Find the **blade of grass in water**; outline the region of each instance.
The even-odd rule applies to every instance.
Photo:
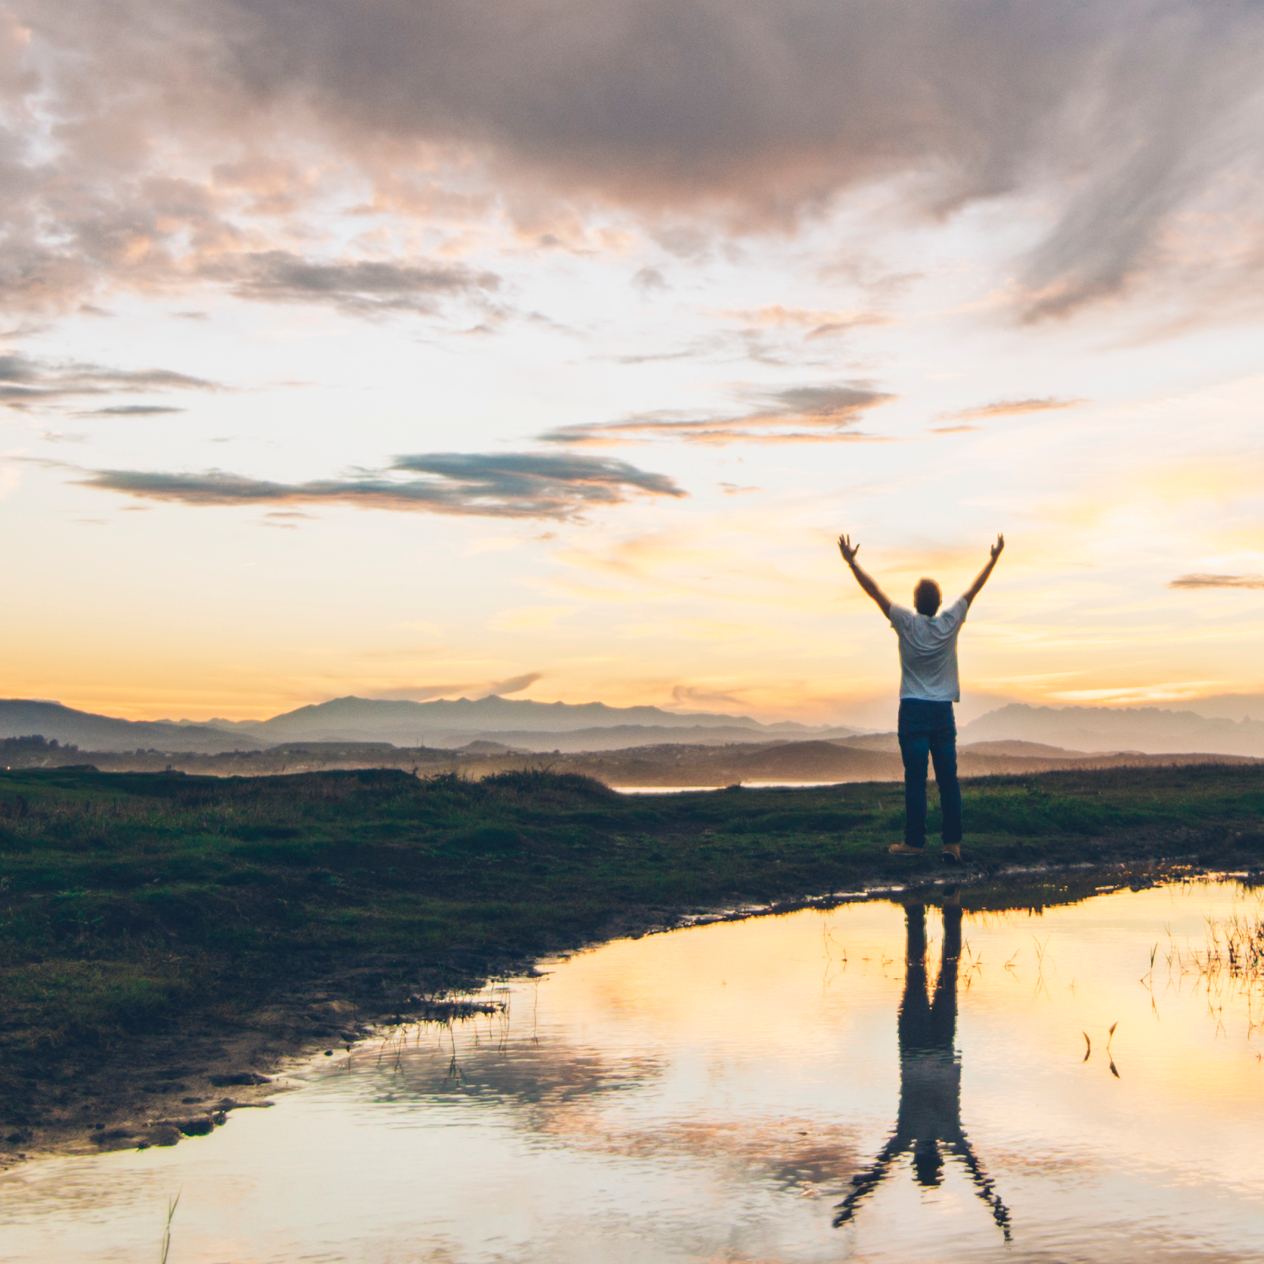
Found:
[[[181,1191],[169,1202],[168,1209],[161,1251],[160,1264],[168,1264],[168,1260],[171,1243],[171,1227],[174,1214],[179,1202]]]

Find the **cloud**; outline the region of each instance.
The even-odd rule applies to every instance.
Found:
[[[1169,582],[1168,587],[1174,589],[1202,589],[1221,588],[1264,589],[1264,575],[1255,574],[1233,575],[1221,575],[1209,573],[1194,573],[1181,576]]]
[[[1181,701],[1191,701],[1207,690],[1224,682],[1214,681],[1186,681],[1161,683],[1144,686],[1054,691],[1046,695],[1051,699],[1073,703],[1100,703],[1120,705]]]
[[[696,348],[669,352],[648,353],[620,355],[613,358],[616,363],[626,365],[638,365],[648,363],[667,362],[688,359],[698,354]]]
[[[788,308],[778,303],[756,309],[736,310],[723,313],[727,317],[760,329],[805,329],[804,339],[808,340],[839,335],[856,328],[890,325],[892,318],[879,312],[871,311],[839,311],[797,308]]]
[[[671,438],[705,444],[815,442],[832,442],[872,438],[852,430],[867,410],[897,398],[891,394],[878,391],[866,382],[837,385],[793,387],[758,395],[763,405],[753,411],[728,417],[694,416],[668,412],[641,414],[610,422],[576,424],[560,427],[539,436],[542,441],[560,444],[613,444]]]
[[[486,271],[477,272],[458,264],[420,264],[370,260],[317,262],[283,250],[234,257],[205,268],[205,275],[227,280],[237,297],[267,301],[329,304],[356,314],[394,311],[435,312],[437,298],[494,291],[500,284],[499,276]]]
[[[544,673],[536,671],[527,673],[492,684],[489,691],[489,695],[502,696],[522,692],[543,677]]]
[[[482,1],[308,0],[298,21],[293,0],[133,0],[119,7],[78,0],[19,0],[0,28],[0,285],[8,305],[37,308],[83,300],[104,285],[172,286],[224,253],[284,254],[287,218],[329,203],[340,180],[366,205],[422,221],[505,212],[525,225],[604,203],[640,214],[661,237],[789,227],[862,185],[891,184],[906,210],[938,218],[975,203],[1022,195],[1048,211],[1048,229],[1018,263],[1018,306],[1029,320],[1057,316],[1130,289],[1185,249],[1214,264],[1224,243],[1199,228],[1216,215],[1244,242],[1258,235],[1260,67],[1264,14],[1259,6],[1186,0],[1091,0],[1061,5],[1012,0],[730,0],[486,0]],[[264,276],[249,295],[322,298],[321,287]],[[344,292],[376,311],[381,293],[363,278]],[[1256,250],[1239,290],[1257,288],[1264,252]]]
[[[942,419],[968,422],[1001,417],[1075,408],[1088,403],[1086,399],[1045,397],[1014,400],[1004,400],[977,407],[940,414]]]
[[[711,709],[716,708],[746,708],[750,705],[747,700],[738,694],[715,689],[678,684],[672,687],[672,701],[676,706],[690,708],[702,707]]]
[[[84,415],[142,416],[172,414],[184,412],[183,408],[171,406],[143,405],[121,405],[92,410]]]
[[[397,456],[384,471],[358,471],[348,477],[289,484],[260,480],[215,470],[199,473],[110,470],[88,471],[78,483],[143,499],[198,506],[259,505],[345,505],[394,511],[518,518],[568,519],[592,507],[621,504],[635,494],[681,497],[687,494],[667,476],[644,471],[623,461],[576,454],[561,455],[529,453],[484,454],[443,453]]]
[[[633,277],[633,285],[648,294],[657,291],[665,291],[670,288],[665,278],[660,270],[647,265],[642,267]]]
[[[527,673],[497,682],[468,682],[430,685],[400,686],[384,690],[368,691],[363,695],[374,699],[424,702],[439,698],[506,696],[522,692],[543,677],[544,673],[536,671]]]
[[[55,405],[68,401],[104,394],[133,394],[175,390],[215,390],[221,387],[208,380],[161,369],[121,370],[88,363],[43,361],[17,353],[0,353],[0,404],[18,410]],[[127,413],[177,410],[132,405],[98,410],[113,413]]]

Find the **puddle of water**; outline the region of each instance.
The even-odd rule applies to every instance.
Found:
[[[304,1090],[280,1097],[274,1110],[237,1112],[213,1137],[162,1149],[38,1163],[0,1179],[0,1257],[15,1264],[157,1260],[168,1199],[180,1191],[169,1264],[317,1261],[548,1264],[684,1262],[1137,1261],[1225,1264],[1264,1257],[1264,1035],[1260,992],[1207,984],[1166,961],[1171,946],[1203,948],[1207,917],[1261,908],[1233,885],[1202,884],[1109,894],[1063,909],[964,917],[883,903],[715,925],[611,944],[555,966],[544,980],[511,984],[508,1011],[446,1031],[430,1028],[306,1069]]]

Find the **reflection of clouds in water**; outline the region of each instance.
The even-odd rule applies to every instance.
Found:
[[[857,1167],[856,1128],[810,1117],[772,1116],[719,1119],[678,1118],[655,1121],[652,1128],[613,1129],[610,1119],[588,1111],[568,1110],[555,1117],[550,1132],[610,1156],[637,1159],[647,1158],[705,1160],[723,1164],[734,1176],[769,1180],[780,1187],[809,1189],[823,1185],[833,1187],[845,1183]]]
[[[457,1031],[454,1044],[446,1031],[421,1030],[412,1044],[384,1044],[381,1065],[398,1069],[385,1090],[377,1077],[372,1081],[376,1096],[398,1102],[455,1093],[485,1099],[497,1099],[518,1107],[541,1106],[554,1111],[574,1099],[646,1086],[665,1073],[665,1061],[648,1055],[633,1057],[607,1056],[592,1050],[581,1050],[555,1039],[489,1037],[472,1031]]]
[[[732,1179],[755,1178],[783,1188],[810,1190],[844,1186],[858,1167],[855,1126],[803,1115],[676,1116],[652,1120],[619,1120],[602,1100],[610,1095],[647,1088],[670,1072],[668,1060],[652,1056],[612,1057],[551,1039],[517,1038],[498,1042],[486,1033],[458,1032],[456,1040],[425,1030],[383,1047],[382,1066],[395,1069],[384,1089],[380,1077],[373,1080],[375,1100],[402,1104],[450,1094],[509,1105],[517,1127],[564,1145],[613,1159],[701,1161],[721,1165]]]
[[[1087,1154],[1080,1148],[1050,1148],[1054,1143],[1045,1138],[1041,1138],[1041,1149],[989,1146],[989,1161],[991,1166],[1012,1176],[1083,1179],[1088,1173],[1105,1171],[1105,1166],[1095,1156]]]

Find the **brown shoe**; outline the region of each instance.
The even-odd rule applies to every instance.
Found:
[[[906,843],[901,842],[891,845],[889,849],[890,854],[902,856],[920,856],[924,855],[924,848],[912,846]]]
[[[944,844],[942,851],[942,859],[943,863],[951,865],[959,865],[963,863],[959,844]]]

